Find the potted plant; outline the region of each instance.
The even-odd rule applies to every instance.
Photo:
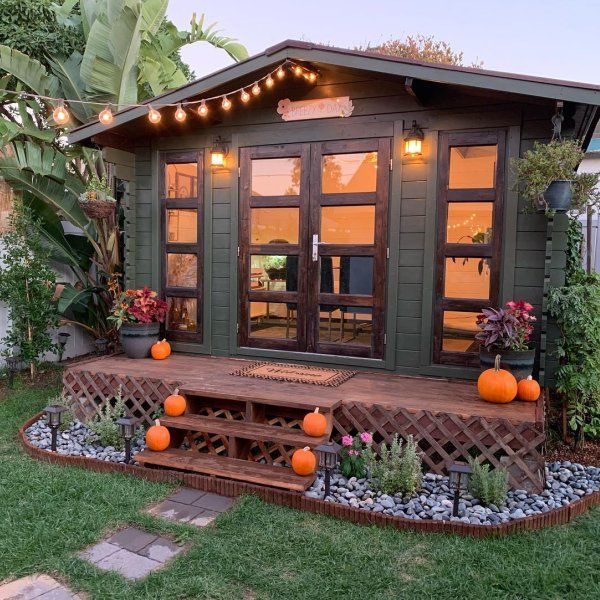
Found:
[[[529,341],[533,332],[533,323],[537,320],[531,312],[534,306],[526,302],[522,301],[510,301],[506,303],[506,308],[490,308],[484,309],[477,319],[477,325],[480,330],[475,337],[481,344],[480,361],[482,370],[493,368],[496,355],[501,354],[501,367],[510,371],[517,380],[525,379],[532,374],[535,356],[535,348],[531,347]]]
[[[100,179],[94,175],[90,180],[85,191],[79,197],[79,205],[85,213],[90,219],[96,219],[105,218],[113,214],[116,206],[116,201],[110,194],[111,191],[106,178]]]
[[[270,280],[281,280],[286,278],[286,257],[273,255],[274,256],[268,256],[265,258],[263,268],[267,274]]]
[[[576,170],[584,156],[580,141],[556,139],[548,143],[535,142],[533,149],[525,152],[522,158],[513,159],[517,178],[517,186],[520,185],[523,194],[530,202],[533,209],[551,213],[557,211],[564,211],[574,208],[581,211],[590,200],[590,197],[596,193],[594,189],[598,182],[598,174],[576,173]]]
[[[152,345],[158,342],[160,325],[165,319],[167,311],[167,303],[157,297],[157,293],[145,286],[143,289],[129,289],[119,295],[115,301],[111,315],[107,318],[115,324],[120,333],[121,344],[126,355],[130,358],[145,358],[149,356]]]

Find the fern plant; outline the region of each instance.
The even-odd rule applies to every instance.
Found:
[[[122,394],[122,388],[120,385],[113,404],[108,400],[101,411],[94,420],[90,421],[87,425],[90,430],[97,435],[102,446],[106,447],[109,446],[119,449],[123,448],[123,441],[120,435],[119,427],[116,422],[120,417],[124,416],[126,407]]]
[[[490,465],[481,463],[475,459],[470,459],[469,462],[473,471],[470,478],[468,486],[469,493],[474,497],[478,499],[485,505],[494,504],[499,507],[504,504],[508,490],[508,473],[506,469],[498,467],[490,471]]]
[[[415,492],[421,484],[422,474],[422,460],[413,436],[408,436],[405,445],[399,435],[395,434],[389,447],[384,443],[380,444],[379,459],[372,447],[372,443],[369,443],[364,453],[365,462],[369,470],[371,483],[379,490],[387,494],[396,494],[409,495]]]

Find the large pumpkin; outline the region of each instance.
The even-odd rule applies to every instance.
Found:
[[[500,368],[501,355],[497,355],[495,359],[495,364],[494,368],[483,371],[478,378],[477,386],[481,398],[489,402],[496,403],[507,403],[513,401],[517,394],[517,382],[514,376],[508,371]]]
[[[318,407],[312,412],[306,414],[303,420],[303,429],[306,434],[312,437],[320,437],[325,434],[327,427],[327,421],[324,415],[319,413],[319,409]]]
[[[169,342],[165,339],[159,341],[152,345],[151,350],[151,355],[153,359],[158,360],[162,360],[167,358],[171,353],[171,348]]]
[[[169,447],[170,441],[170,434],[168,429],[160,424],[160,420],[156,420],[154,425],[149,428],[146,433],[146,444],[149,449],[155,451],[163,451]]]
[[[302,476],[306,476],[314,473],[316,469],[317,463],[315,454],[314,454],[307,445],[305,448],[296,450],[292,457],[292,467],[295,473]]]
[[[518,386],[517,397],[521,400],[526,401],[530,401],[534,402],[539,398],[541,391],[540,385],[537,381],[533,380],[532,376],[528,376],[527,379],[524,379],[518,382]]]
[[[174,393],[166,398],[164,402],[164,410],[166,415],[176,417],[181,415],[185,412],[186,408],[186,401],[183,395],[179,395],[179,390],[175,389]]]

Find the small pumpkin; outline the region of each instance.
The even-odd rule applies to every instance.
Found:
[[[146,433],[146,445],[151,450],[160,452],[165,450],[169,447],[170,441],[170,434],[168,428],[161,425],[159,420],[156,420],[154,425],[149,428]]]
[[[537,381],[533,380],[532,376],[528,376],[527,378],[519,381],[518,384],[517,396],[519,400],[535,402],[539,398],[541,391],[540,385]]]
[[[500,368],[501,355],[498,354],[495,359],[494,368],[483,371],[478,378],[477,385],[478,391],[482,399],[494,403],[507,403],[512,401],[516,397],[518,388],[516,378],[508,371]]]
[[[151,350],[151,355],[153,359],[158,360],[162,360],[167,358],[171,353],[171,347],[169,343],[166,339],[158,341],[152,345]]]
[[[312,437],[320,437],[325,434],[327,427],[327,421],[324,415],[319,412],[318,406],[313,412],[306,414],[303,420],[303,429],[306,434]]]
[[[295,473],[302,476],[306,476],[314,473],[316,469],[317,463],[315,454],[307,446],[302,449],[296,450],[292,456],[292,467]]]
[[[185,397],[179,394],[179,390],[175,389],[173,394],[167,397],[164,402],[164,411],[166,415],[176,417],[182,415],[185,411],[187,406]]]

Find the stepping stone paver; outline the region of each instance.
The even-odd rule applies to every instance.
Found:
[[[219,513],[227,511],[233,504],[234,500],[235,499],[211,493],[206,493],[192,504],[196,506]]]
[[[133,552],[138,552],[149,544],[157,539],[157,535],[133,527],[129,527],[118,532],[106,540],[108,543]]]
[[[0,586],[0,600],[31,600],[40,598],[44,600],[80,600],[79,596],[73,593],[67,588],[51,577],[43,574],[36,574],[13,581]]]
[[[201,507],[174,502],[168,499],[158,505],[152,508],[149,512],[156,515],[161,516],[170,520],[187,523],[204,511]]]
[[[161,567],[162,563],[158,561],[150,559],[125,549],[119,549],[118,551],[104,558],[95,564],[99,568],[110,571],[114,571],[129,579],[140,579],[146,576],[153,571]]]

